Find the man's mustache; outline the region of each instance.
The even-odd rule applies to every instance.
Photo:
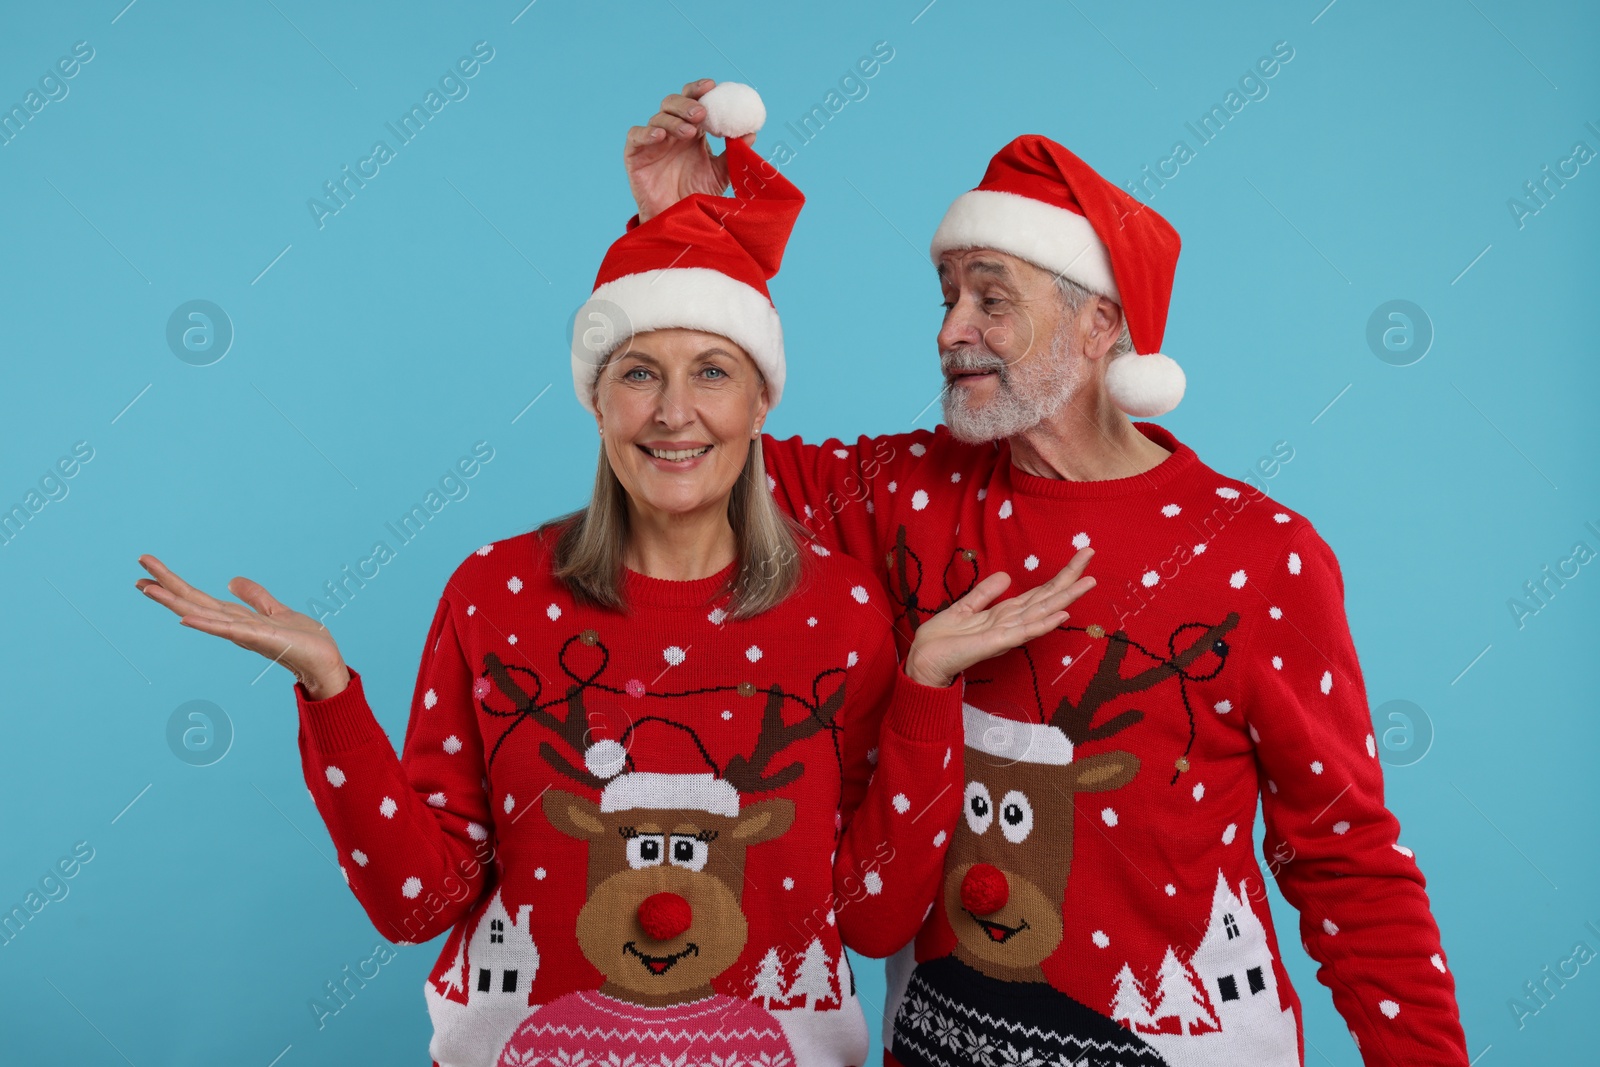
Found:
[[[940,354],[942,374],[948,379],[958,373],[981,372],[995,372],[1004,380],[1007,370],[1007,363],[1001,356],[969,345],[957,348],[942,350]]]

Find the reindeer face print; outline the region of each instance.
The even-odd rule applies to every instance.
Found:
[[[1010,754],[998,754],[970,738],[964,753],[966,773],[962,821],[958,824],[947,859],[943,899],[946,915],[958,940],[957,954],[977,969],[1003,978],[1036,967],[1058,947],[1062,934],[1061,906],[1071,862],[1074,793],[1118,788],[1134,778],[1139,761],[1129,753],[1109,753],[1061,764],[1029,762]],[[1052,730],[1013,722],[1004,728]]]
[[[607,993],[636,1003],[654,1005],[682,1002],[709,992],[709,981],[731,966],[743,949],[748,929],[740,904],[746,848],[782,835],[794,820],[794,804],[780,797],[746,805],[734,815],[684,809],[634,809],[606,812],[598,805],[566,791],[551,788],[543,800],[544,813],[559,831],[590,843],[588,897],[577,918],[577,936],[582,953],[607,979]]]

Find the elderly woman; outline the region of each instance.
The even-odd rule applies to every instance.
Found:
[[[427,634],[402,752],[398,758],[329,632],[243,577],[228,586],[248,607],[206,596],[149,555],[140,588],[192,626],[284,664],[295,674],[303,770],[351,888],[383,936],[404,945],[448,934],[425,986],[436,1064],[715,1062],[839,1067],[866,1062],[868,1035],[844,948],[881,958],[907,944],[935,897],[947,843],[962,800],[960,671],[1062,623],[1066,605],[1089,587],[1086,550],[1045,586],[997,604],[1007,578],[998,574],[920,628],[902,672],[880,583],[861,566],[807,543],[774,506],[760,454],[761,426],[784,384],[781,330],[766,289],[804,199],[741,141],[729,138],[732,197],[694,195],[616,241],[573,331],[574,388],[595,417],[602,445],[592,500],[579,512],[476,550],[449,577]]]

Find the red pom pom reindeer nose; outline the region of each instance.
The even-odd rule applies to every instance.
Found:
[[[969,868],[962,881],[960,895],[963,907],[976,916],[987,915],[998,911],[1005,906],[1009,895],[1009,888],[1005,874],[997,868],[986,863],[978,863]]]
[[[692,910],[688,901],[678,894],[667,892],[659,892],[651,895],[641,902],[638,909],[638,916],[641,926],[649,937],[656,941],[669,941],[688,929],[692,922]]]

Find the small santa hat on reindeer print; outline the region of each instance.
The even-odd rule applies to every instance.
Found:
[[[723,777],[691,727],[652,716],[635,722],[624,732],[620,740],[602,739],[590,744],[583,755],[586,768],[604,781],[599,806],[602,813],[642,809],[667,809],[701,811],[736,818],[740,809],[739,791]]]
[[[979,186],[954,200],[930,243],[933,260],[949,249],[989,248],[1016,256],[1111,298],[1121,305],[1134,350],[1113,359],[1107,369],[1107,386],[1112,399],[1123,412],[1143,418],[1163,414],[1174,408],[1183,396],[1186,378],[1177,363],[1160,352],[1181,239],[1164,217],[1103,177],[1072,152],[1043,135],[1023,135],[1010,142],[993,157]]]
[[[732,195],[691,194],[614,241],[601,263],[591,297],[579,308],[572,325],[571,362],[576,395],[585,408],[594,412],[594,388],[600,368],[633,335],[667,327],[694,329],[728,337],[748,353],[765,377],[770,405],[778,404],[786,375],[782,331],[766,282],[778,272],[791,230],[805,201],[801,192],[739,138],[758,130],[766,117],[763,103],[753,88],[736,83],[721,83],[699,100],[707,108],[706,129],[727,139],[725,152]]]

